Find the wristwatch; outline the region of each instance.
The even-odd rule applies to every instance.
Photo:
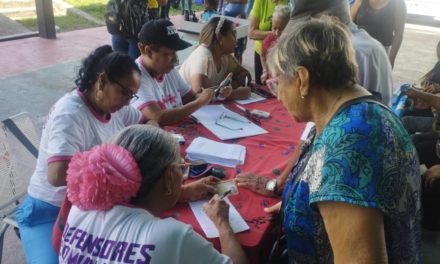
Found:
[[[270,191],[271,192],[276,193],[277,189],[277,181],[276,179],[272,179],[267,182],[265,186],[266,190]]]

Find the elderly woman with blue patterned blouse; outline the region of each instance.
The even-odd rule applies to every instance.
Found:
[[[399,120],[387,107],[372,100],[368,91],[356,83],[357,68],[348,30],[343,24],[328,17],[297,22],[294,26],[285,30],[278,43],[271,51],[268,63],[272,76],[278,76],[278,95],[288,111],[297,122],[314,122],[315,124],[302,148],[299,159],[294,167],[284,188],[282,202],[283,224],[286,235],[290,263],[417,263],[421,262],[420,245],[420,187],[419,164],[415,150],[408,135]]]

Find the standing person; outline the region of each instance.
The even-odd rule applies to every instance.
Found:
[[[207,23],[213,16],[218,14],[217,12],[218,0],[205,0],[204,3],[205,10],[204,11],[201,15],[201,18],[202,22]]]
[[[155,120],[161,125],[165,125],[175,123],[190,115],[201,107],[209,103],[213,97],[214,93],[213,89],[206,89],[199,94],[193,93],[190,86],[181,78],[177,70],[174,68],[177,62],[177,56],[176,51],[190,47],[192,45],[180,38],[175,27],[170,21],[163,19],[159,19],[150,21],[143,25],[140,34],[140,41],[138,44],[142,55],[135,61],[140,67],[142,73],[141,80],[141,86],[138,92],[139,99],[132,102],[132,105],[141,110],[145,118]]]
[[[72,256],[82,259],[83,263],[162,263],[170,264],[177,263],[187,264],[200,263],[233,263],[240,264],[247,263],[246,256],[228,221],[228,205],[216,195],[204,205],[204,210],[219,231],[222,255],[206,240],[194,231],[191,226],[178,221],[171,217],[163,219],[158,217],[162,212],[175,206],[180,197],[182,181],[182,170],[189,170],[181,162],[178,143],[171,135],[161,129],[149,126],[134,125],[123,130],[114,137],[110,144],[98,146],[89,151],[74,156],[67,174],[68,188],[68,196],[73,205],[67,220],[66,231],[63,236],[59,263],[71,263]],[[86,241],[74,239],[73,230],[81,230],[82,235],[87,237]],[[94,246],[90,238],[102,240],[102,246]],[[97,167],[103,170],[93,169]]]
[[[28,189],[28,195],[23,203],[17,210],[17,218],[27,263],[40,263],[45,264],[58,263],[58,258],[51,242],[53,225],[56,219],[66,192],[66,173],[69,161],[74,154],[80,151],[85,151],[96,145],[101,144],[125,126],[143,122],[144,119],[139,111],[128,105],[131,99],[136,98],[136,94],[140,84],[140,72],[138,67],[129,56],[119,52],[114,52],[110,46],[101,46],[94,51],[84,60],[75,83],[78,88],[67,94],[57,101],[48,115],[46,123],[43,129],[36,169],[31,178]]]
[[[384,103],[390,104],[392,89],[392,81],[391,66],[384,49],[379,42],[369,36],[365,30],[357,28],[355,24],[351,22],[348,4],[346,0],[295,0],[291,2],[294,7],[291,14],[291,20],[284,31],[286,32],[295,26],[296,23],[315,17],[320,17],[323,15],[328,15],[336,18],[348,26],[352,35],[352,45],[355,50],[357,66],[358,64],[357,78],[360,84],[370,92],[374,94],[380,93]],[[276,180],[250,172],[244,172],[237,175],[238,185],[250,189],[255,192],[265,195],[271,196],[275,195],[279,196],[281,193],[289,175],[299,156],[299,152],[306,140],[308,132],[300,139],[302,140],[287,163],[287,167]],[[265,211],[279,211],[280,203]],[[313,126],[313,123],[309,123],[306,127]]]
[[[140,54],[137,44],[138,40],[138,34],[142,25],[148,20],[146,0],[110,0],[107,5],[107,10],[105,16],[105,20],[108,32],[112,35],[112,46],[114,50],[128,54],[132,59],[136,59]]]
[[[160,18],[165,19],[170,19],[169,16],[169,11],[171,4],[171,0],[170,1],[166,0],[161,0],[159,1],[160,9]]]
[[[272,34],[267,35],[264,39],[262,45],[262,52],[260,57],[263,71],[260,77],[261,82],[264,84],[269,77],[267,65],[266,61],[267,59],[267,55],[270,49],[274,45],[275,45],[277,40],[281,35],[286,26],[289,21],[291,11],[289,6],[276,6],[274,12],[272,16]]]
[[[192,15],[192,0],[186,0],[188,5],[188,10],[185,10],[185,0],[180,0],[181,8],[181,14],[184,15],[185,15],[185,11],[188,11],[189,16],[191,13]]]
[[[250,81],[251,77],[249,72],[239,64],[237,60],[230,54],[235,50],[236,36],[236,32],[234,24],[231,20],[225,19],[225,17],[213,17],[203,28],[200,35],[199,45],[191,54],[183,64],[179,70],[180,75],[185,81],[191,85],[193,92],[197,93],[201,93],[204,88],[212,87],[218,85],[227,77],[229,73],[233,73],[233,80],[231,86],[233,89],[229,96],[225,97],[229,99],[245,99],[249,97],[251,91],[250,87],[246,87],[245,82],[246,78]]]
[[[245,12],[247,1],[248,0],[226,0],[226,4],[223,9],[222,11],[222,15],[232,17],[242,18],[243,19],[247,17],[246,13]],[[246,48],[247,41],[247,37],[242,37],[237,40],[234,55],[240,64],[242,63],[242,56]]]
[[[395,59],[402,43],[406,18],[407,12],[404,0],[356,0],[354,4],[351,7],[351,16],[354,22],[361,28],[366,30],[371,36],[379,41],[385,48],[388,54],[392,67],[394,67]]]
[[[409,137],[398,118],[387,108],[372,100],[369,92],[356,83],[357,69],[348,29],[340,22],[325,16],[318,19],[299,21],[282,35],[278,43],[269,54],[269,69],[278,79],[278,95],[292,117],[298,122],[314,122],[316,126],[311,130],[284,188],[282,199],[283,224],[286,235],[289,258],[292,263],[421,263],[420,218],[420,188],[419,165],[416,152]]]
[[[255,40],[254,66],[255,76],[255,81],[257,84],[261,84],[260,76],[262,75],[263,71],[260,58],[262,50],[262,42],[267,35],[271,34],[271,18],[276,5],[287,5],[288,1],[286,0],[255,0],[249,19],[248,38]]]

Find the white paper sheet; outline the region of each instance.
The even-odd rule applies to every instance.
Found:
[[[251,96],[249,98],[241,100],[234,100],[238,103],[243,105],[250,104],[252,103],[266,100],[267,99],[257,94],[253,93],[251,93]]]
[[[232,139],[245,137],[268,133],[267,131],[255,124],[250,121],[244,117],[226,108],[222,105],[206,105],[198,110],[192,114],[200,123],[222,140]],[[221,121],[216,123],[221,115],[225,115],[231,118],[223,118],[219,120]]]
[[[203,205],[209,200],[200,200],[202,201],[188,202],[198,222],[203,230],[205,234],[208,238],[212,238],[219,237],[219,234],[218,230],[210,219],[205,213],[203,209]],[[229,222],[234,233],[238,233],[249,229],[249,227],[233,205],[231,203],[228,198],[224,198],[224,201],[228,203],[230,207],[229,208]]]
[[[218,142],[202,137],[196,137],[192,142],[186,150],[188,159],[192,161],[197,160],[203,160],[209,163],[223,165],[221,166],[235,167],[238,165],[244,164],[246,152],[246,148],[244,146],[236,144],[227,144]]]

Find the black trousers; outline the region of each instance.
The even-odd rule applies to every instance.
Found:
[[[256,84],[262,85],[261,84],[260,76],[262,75],[263,69],[262,71],[262,66],[260,58],[260,56],[256,51],[254,54],[254,60],[255,80]]]

